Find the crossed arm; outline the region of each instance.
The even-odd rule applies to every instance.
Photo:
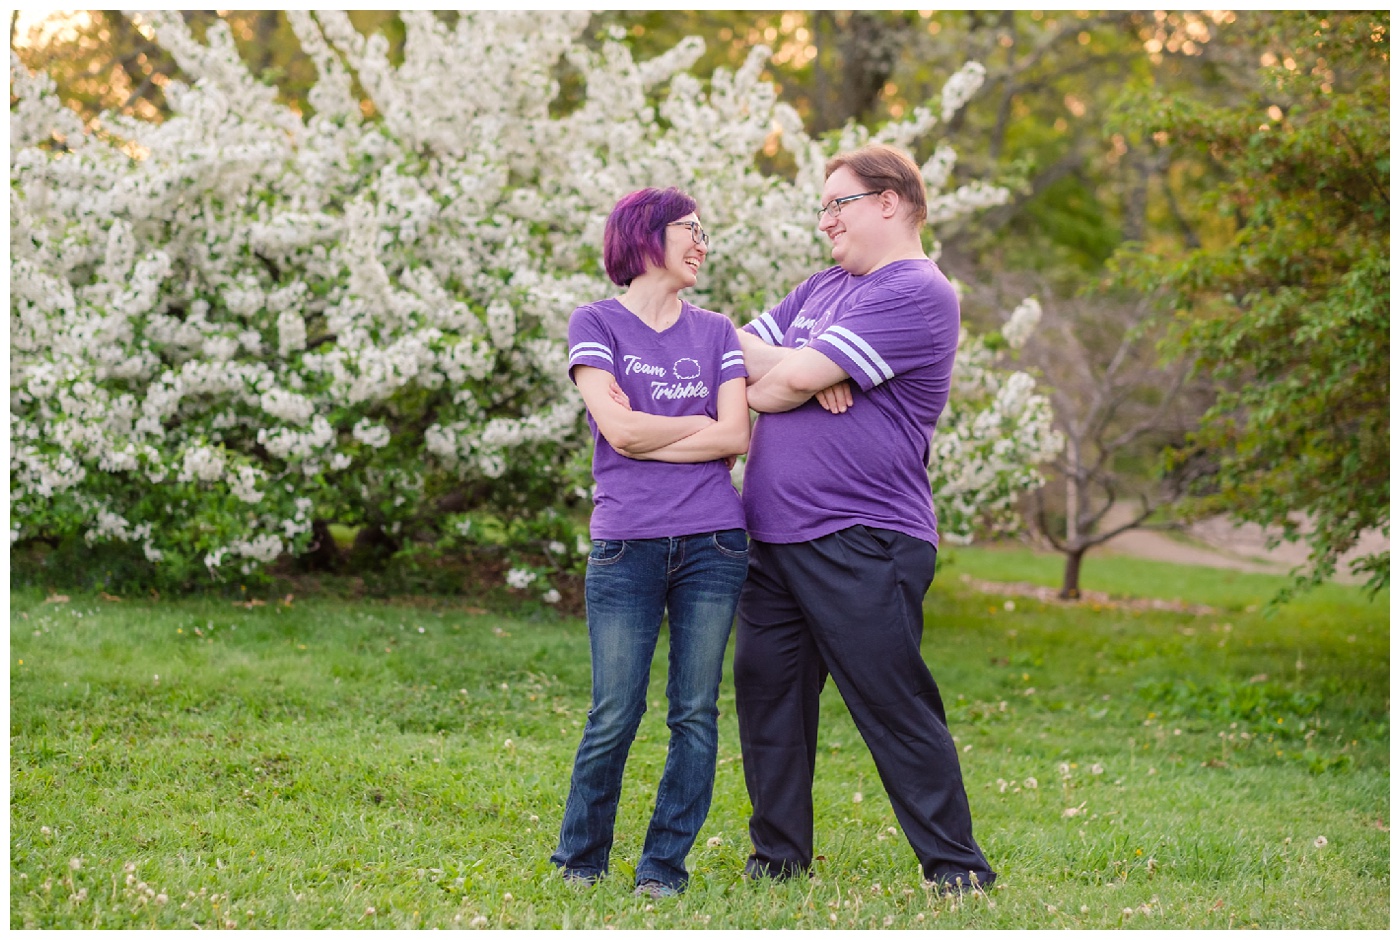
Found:
[[[748,404],[755,412],[768,413],[790,411],[815,396],[824,409],[835,414],[844,413],[854,402],[848,374],[830,358],[811,348],[794,349],[770,345],[752,334],[740,330],[739,336],[745,357],[745,367],[749,374]]]
[[[718,390],[717,404],[718,420],[702,415],[670,417],[632,410],[625,397],[616,387],[612,374],[597,368],[580,365],[574,371],[575,381],[601,434],[618,453],[636,459],[676,463],[697,463],[738,456],[748,450],[750,428],[744,380],[733,379],[723,383]]]

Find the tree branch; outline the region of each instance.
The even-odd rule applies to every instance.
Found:
[[[1043,494],[1044,486],[1036,490],[1034,496],[1037,508],[1036,515],[1037,525],[1042,535],[1057,552],[1064,553],[1068,551],[1066,545],[1052,533],[1047,517]]]

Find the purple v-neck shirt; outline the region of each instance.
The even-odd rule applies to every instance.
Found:
[[[571,316],[568,330],[570,378],[576,365],[587,365],[611,373],[635,410],[665,416],[705,415],[718,419],[717,389],[726,381],[747,376],[735,327],[726,316],[684,302],[677,322],[658,333],[613,298],[578,307]],[[595,496],[589,531],[594,539],[632,539],[673,537],[744,527],[744,511],[724,460],[682,464],[637,460],[620,455],[600,433],[592,415],[587,415],[595,446],[593,465]]]
[[[813,399],[789,412],[761,415],[756,422],[745,470],[743,500],[750,536],[763,542],[790,543],[810,540],[859,524],[894,530],[939,545],[927,469],[932,434],[948,398],[960,324],[958,300],[950,283],[934,263],[925,259],[897,261],[864,276],[852,276],[837,265],[812,276],[772,309],[743,327],[769,344],[795,348],[809,345],[840,365],[859,388],[852,408],[840,415],[829,414]]]

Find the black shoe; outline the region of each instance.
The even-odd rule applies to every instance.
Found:
[[[767,880],[778,882],[789,880],[800,875],[812,876],[810,870],[793,862],[767,863],[761,862],[751,855],[744,867],[743,878],[750,881]]]
[[[995,883],[996,874],[988,872],[980,874],[969,871],[966,876],[961,874],[940,876],[925,880],[925,886],[935,891],[938,895],[955,897],[967,894],[984,894]]]

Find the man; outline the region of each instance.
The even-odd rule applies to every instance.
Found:
[[[959,329],[959,305],[950,283],[923,251],[919,231],[927,216],[925,186],[918,166],[899,150],[874,144],[828,162],[818,228],[830,239],[835,266],[808,279],[774,308],[739,331],[749,373],[749,406],[759,412],[745,473],[743,499],[751,540],[749,576],[740,597],[734,669],[746,782],[753,807],[747,876],[783,878],[808,870],[813,856],[812,780],[815,769],[819,694],[831,674],[872,754],[898,819],[929,880],[950,891],[986,889],[996,877],[972,835],[970,812],[940,693],[920,653],[923,598],[933,578],[938,539],[926,467],[932,433],[948,396]]]

